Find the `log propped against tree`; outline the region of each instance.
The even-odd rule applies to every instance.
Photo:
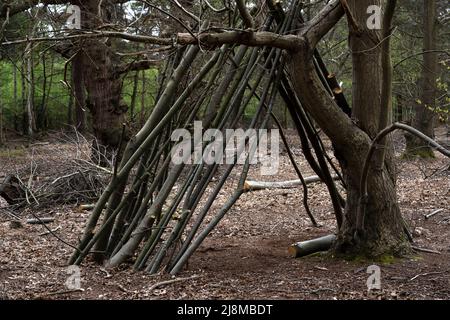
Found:
[[[246,192],[251,191],[261,190],[268,189],[285,189],[296,188],[304,185],[300,179],[295,180],[282,181],[272,182],[254,181],[250,180],[245,181],[244,185],[244,189]],[[312,176],[304,178],[304,182],[306,185],[322,181],[319,176]],[[334,175],[332,180],[339,180],[339,176]]]

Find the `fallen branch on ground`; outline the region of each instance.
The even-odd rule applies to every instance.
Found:
[[[295,188],[303,185],[300,179],[296,180],[292,180],[275,182],[267,182],[255,181],[247,180],[244,185],[244,191],[251,191],[267,189],[278,189],[276,188],[282,189]],[[317,176],[311,176],[304,179],[306,184],[311,184],[316,182],[320,182],[322,180]],[[339,177],[337,175],[332,177],[334,181],[335,180],[339,180]]]
[[[424,248],[413,246],[412,249],[420,252],[430,253],[435,254],[439,254],[440,256],[441,252],[434,250]]]
[[[419,274],[410,279],[409,281],[412,281],[418,278],[418,277],[432,275],[442,274],[447,272],[448,271],[444,271],[440,272],[432,272]]]
[[[43,294],[39,296],[36,296],[35,299],[41,299],[45,297],[51,296],[60,295],[68,294],[78,292],[84,292],[84,289],[80,288],[78,289],[64,290],[55,292],[51,292]]]
[[[26,223],[29,224],[33,224],[31,225],[38,224],[45,224],[54,222],[54,218],[50,217],[45,217],[47,218],[41,218],[37,219],[35,218],[27,219]]]
[[[52,234],[62,228],[60,227],[62,226],[57,226],[59,227],[54,228],[56,229],[50,230],[49,231],[39,234],[39,236],[44,236],[50,234]]]
[[[190,277],[184,278],[180,278],[164,281],[156,283],[149,288],[149,290],[150,292],[162,286],[163,286],[174,283],[184,281],[195,279],[200,277],[202,276],[195,275]]]
[[[445,210],[443,209],[438,209],[436,210],[435,210],[429,214],[425,215],[424,216],[425,219],[428,219],[437,214]]]

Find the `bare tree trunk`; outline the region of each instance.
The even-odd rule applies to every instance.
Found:
[[[83,50],[80,51],[81,69],[83,80],[87,93],[87,106],[91,112],[92,116],[92,125],[95,137],[93,152],[100,151],[101,157],[93,153],[93,158],[100,159],[100,163],[104,165],[108,164],[105,160],[109,159],[119,146],[122,134],[122,129],[128,107],[121,101],[122,83],[122,78],[120,72],[118,72],[117,67],[120,61],[111,46],[111,40],[105,41],[98,39],[86,39],[83,43]],[[73,0],[72,3],[81,7],[81,14],[82,28],[89,29],[94,29],[106,23],[114,8],[114,3],[104,1],[94,0],[85,1]]]
[[[403,222],[396,194],[396,175],[392,147],[392,140],[387,139],[385,147],[386,153],[383,163],[372,169],[368,185],[369,194],[367,199],[361,200],[366,196],[361,194],[360,186],[362,165],[365,160],[359,159],[358,164],[350,165],[351,153],[346,152],[341,163],[348,189],[347,204],[344,222],[338,239],[338,249],[344,252],[373,255],[379,255],[385,253],[400,253],[405,250],[406,240],[403,231]],[[389,111],[386,106],[382,105],[382,65],[381,61],[383,45],[379,45],[379,41],[389,41],[383,38],[378,31],[366,29],[367,9],[369,5],[381,5],[380,1],[366,0],[354,0],[348,2],[357,22],[362,29],[360,34],[350,33],[350,47],[353,53],[353,72],[354,76],[353,97],[353,114],[357,122],[372,139],[378,133],[380,124],[380,113]],[[367,221],[359,221],[358,210],[362,200],[365,204]],[[357,146],[359,156],[365,157],[367,151],[365,146]],[[356,234],[356,230],[362,227],[365,232],[362,236]],[[387,115],[388,125],[392,119],[391,115]],[[376,49],[367,51],[376,45]],[[374,158],[373,168],[376,162]]]
[[[26,53],[27,69],[26,75],[27,83],[27,102],[26,106],[27,114],[27,132],[29,136],[33,136],[36,131],[36,126],[34,108],[34,83],[33,64],[33,60],[32,53],[31,44],[29,44],[26,49]]]
[[[5,142],[3,131],[3,111],[4,107],[3,106],[1,92],[0,93],[0,146],[2,146]],[[0,89],[1,87],[1,81],[0,83]]]
[[[47,128],[48,124],[47,118],[46,101],[48,79],[47,74],[47,68],[45,52],[42,56],[42,64],[43,72],[42,70],[43,75],[42,86],[42,93],[41,102],[38,108],[37,113],[36,125],[39,130],[44,130]],[[50,74],[50,78],[52,74],[52,72],[51,71]]]
[[[363,235],[358,234],[358,208],[363,195],[359,192],[364,162],[372,139],[377,134],[381,109],[381,50],[377,49],[380,39],[378,32],[366,29],[367,10],[368,6],[374,4],[380,5],[379,1],[353,0],[348,3],[358,25],[363,29],[359,32],[351,31],[350,44],[353,55],[353,119],[358,125],[356,126],[337,106],[335,102],[325,90],[318,77],[311,61],[312,52],[300,53],[293,57],[292,68],[295,88],[301,102],[332,141],[343,171],[347,187],[347,198],[344,217],[336,245],[336,250],[343,253],[376,256],[384,254],[398,254],[408,250],[408,245],[403,232],[403,222],[396,197],[395,176],[392,163],[392,157],[387,155],[382,170],[371,169],[368,184],[369,194],[365,201],[367,219],[363,225]],[[366,50],[375,46],[375,50]]]
[[[348,3],[358,24],[363,29],[360,31],[355,30],[349,23],[350,36],[349,37],[349,43],[352,53],[352,61],[354,69],[352,87],[352,114],[358,125],[373,139],[378,132],[378,123],[379,119],[376,116],[380,114],[381,100],[381,46],[378,45],[381,37],[380,31],[374,30],[369,30],[366,26],[367,16],[367,8],[371,5],[381,5],[381,0],[350,0]]]
[[[26,135],[28,131],[27,113],[26,108],[27,108],[26,99],[26,84],[25,65],[25,61],[23,60],[21,64],[21,110],[22,118],[21,116],[22,128],[22,132],[25,136]]]
[[[17,96],[18,98],[17,91],[17,68],[15,64],[13,67],[13,103],[14,123],[14,129],[18,132],[19,132],[18,113],[18,101]]]
[[[424,2],[424,34],[423,41],[424,49],[421,85],[422,89],[421,97],[420,101],[415,104],[415,116],[412,123],[413,127],[430,137],[434,137],[435,115],[434,111],[436,104],[436,85],[438,66],[438,58],[436,50],[436,18],[436,0],[428,0]],[[406,135],[407,141],[407,149],[406,154],[410,156],[420,156],[425,158],[434,157],[433,149],[422,140],[410,135]]]

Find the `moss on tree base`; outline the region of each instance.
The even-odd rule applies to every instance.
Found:
[[[426,147],[422,148],[408,149],[403,153],[402,158],[410,160],[411,159],[417,158],[428,159],[434,159],[435,157],[435,153],[434,155],[433,149]]]
[[[392,263],[398,258],[404,258],[405,256],[409,256],[413,253],[411,245],[406,236],[401,236],[400,239],[389,239],[389,241],[386,239],[357,240],[352,237],[346,237],[341,235],[338,240],[334,245],[331,251],[337,257],[351,261],[369,261],[367,260],[383,263]]]

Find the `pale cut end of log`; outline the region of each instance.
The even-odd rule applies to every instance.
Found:
[[[314,239],[300,242],[294,244],[289,247],[288,250],[289,255],[295,258],[303,257],[317,252],[326,251],[330,249],[337,237],[333,234],[334,235],[329,235]]]
[[[288,249],[288,252],[290,256],[295,258],[298,257],[298,252],[297,248],[295,244],[291,245]]]
[[[83,204],[78,207],[79,212],[80,211],[86,211],[93,210],[95,208],[95,204]]]

